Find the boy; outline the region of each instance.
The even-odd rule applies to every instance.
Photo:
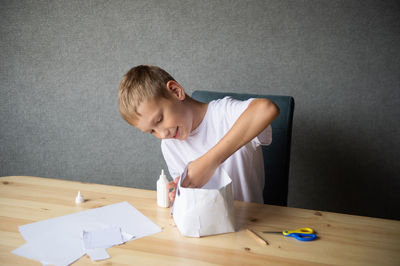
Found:
[[[147,132],[162,140],[161,144],[162,152],[170,173],[176,179],[169,183],[171,202],[175,197],[177,182],[184,169],[189,162],[187,178],[181,183],[183,187],[199,188],[206,184],[218,167],[222,167],[232,179],[234,196],[235,200],[263,203],[264,169],[262,153],[260,145],[269,145],[272,139],[271,122],[279,115],[279,109],[274,103],[267,99],[250,99],[246,101],[239,101],[228,97],[208,103],[201,103],[186,95],[183,87],[171,76],[167,72],[156,66],[141,65],[133,68],[124,75],[121,82],[118,95],[120,112],[123,119],[143,132]]]

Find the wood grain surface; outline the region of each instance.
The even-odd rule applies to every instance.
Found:
[[[0,265],[42,265],[38,262],[12,254],[11,251],[25,243],[18,230],[18,226],[60,216],[124,201],[128,202],[162,228],[162,232],[107,249],[111,258],[103,261],[92,262],[86,254],[72,265],[228,265],[400,265],[400,221],[349,215],[311,210],[240,202],[235,202],[237,232],[227,234],[196,238],[185,237],[180,234],[170,215],[170,209],[157,207],[155,191],[36,177],[20,176],[0,177]],[[287,229],[296,229],[302,227],[312,227],[318,234],[318,239],[310,242],[302,242],[276,234],[264,234],[260,231],[279,231]],[[251,228],[265,239],[270,245],[262,245],[247,233],[247,228]],[[87,201],[77,206],[74,199],[79,189]]]

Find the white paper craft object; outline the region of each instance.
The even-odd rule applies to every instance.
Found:
[[[187,166],[179,181],[172,212],[175,223],[182,235],[193,237],[198,237],[233,232],[235,227],[234,222],[234,202],[232,190],[232,181],[226,172],[220,166],[216,171],[208,183],[201,188],[185,188],[181,186],[182,181],[186,178],[187,174]]]

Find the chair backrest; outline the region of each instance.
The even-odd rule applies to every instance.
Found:
[[[265,174],[264,203],[274,205],[287,206],[289,170],[290,158],[291,140],[292,126],[294,107],[294,99],[290,96],[269,95],[251,94],[244,94],[220,92],[215,92],[198,90],[193,92],[192,97],[197,100],[203,102],[208,102],[228,96],[240,100],[245,100],[251,98],[268,98],[280,107],[280,115],[272,122],[272,141],[271,145],[262,147],[264,159]]]

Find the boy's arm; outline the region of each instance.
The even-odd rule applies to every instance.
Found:
[[[207,183],[214,173],[217,167],[235,152],[261,133],[279,114],[279,109],[271,100],[260,98],[252,101],[244,112],[240,116],[229,131],[227,133],[216,145],[203,155],[188,165],[188,175],[182,183],[182,187],[201,187]]]

